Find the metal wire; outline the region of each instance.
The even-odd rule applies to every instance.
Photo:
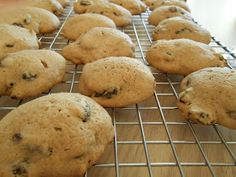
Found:
[[[165,177],[177,177],[175,176],[187,177],[191,176],[186,172],[186,167],[191,169],[204,167],[209,170],[209,174],[203,177],[222,177],[231,177],[234,173],[221,174],[217,173],[216,168],[232,167],[236,169],[236,158],[235,154],[236,150],[236,132],[223,129],[220,125],[209,126],[207,133],[211,133],[212,138],[206,134],[203,139],[199,130],[198,132],[199,125],[182,119],[174,118],[174,120],[170,119],[171,111],[178,111],[177,107],[171,102],[175,102],[178,97],[178,88],[182,77],[175,76],[162,73],[155,69],[151,68],[156,80],[157,88],[152,98],[142,103],[124,108],[108,109],[113,120],[115,136],[110,153],[105,155],[107,158],[115,156],[110,160],[100,161],[89,170],[85,175],[87,177],[99,177],[99,173],[93,171],[105,169],[101,176],[130,177],[136,177],[139,173],[134,176],[131,169],[142,170],[146,173],[140,173],[141,177],[154,177],[158,176]],[[151,35],[154,28],[146,22],[150,12],[147,12],[140,15],[133,16],[133,24],[125,28],[120,29],[131,37],[136,46],[136,58],[144,62],[147,66],[148,64],[145,58],[145,53],[152,43]],[[61,36],[61,31],[67,19],[74,15],[71,0],[71,5],[65,9],[64,15],[60,17],[61,25],[59,30],[51,34],[46,34],[39,37],[42,47],[61,52],[62,48],[71,42]],[[78,84],[78,78],[82,71],[82,66],[73,64],[68,61],[67,66],[66,76],[63,82],[59,84],[55,87],[42,95],[64,91],[65,92],[75,92]],[[28,100],[13,100],[7,97],[0,97],[0,119],[6,114]],[[196,146],[203,160],[199,161],[192,159],[192,161],[186,161],[182,159],[182,156],[177,147],[180,146]],[[212,37],[211,46],[213,49],[227,57],[229,63],[229,67],[233,68],[230,62],[234,62],[236,58],[234,53],[233,53],[219,41]],[[163,161],[154,160],[150,146],[157,146],[156,152],[160,151],[160,146],[170,146],[170,149],[165,151],[173,155],[173,160]],[[224,151],[231,160],[227,160],[221,159],[217,161],[212,160],[209,153],[204,146],[211,145],[215,148],[220,145],[222,146],[219,156]],[[123,159],[126,155],[124,151],[119,148],[123,146],[137,146],[142,148],[143,159],[139,159],[137,154],[131,157],[130,161]],[[176,139],[172,129],[181,126],[187,135],[192,137],[190,140],[183,137]],[[158,133],[147,133],[147,130],[156,130],[161,131],[159,127],[163,127],[164,138]],[[160,172],[167,167],[171,171],[176,168],[175,173],[163,172],[161,176],[154,168],[158,168]],[[128,130],[125,126],[129,126],[130,128],[137,127],[137,134],[140,134],[140,139],[136,133]],[[145,115],[143,112],[155,112],[156,114]],[[119,131],[121,127],[127,134],[123,134]],[[129,133],[133,134],[130,139],[126,139]],[[178,118],[179,111],[173,116]],[[200,131],[206,128],[200,125]],[[130,151],[139,151],[131,147]],[[184,153],[189,154],[190,150]],[[172,101],[168,101],[171,97]],[[122,170],[126,167],[126,171]],[[109,169],[113,169],[111,173]],[[149,128],[150,125],[154,128]],[[149,137],[151,134],[152,138]]]

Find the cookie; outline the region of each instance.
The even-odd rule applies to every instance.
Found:
[[[69,5],[69,0],[56,0],[63,6],[61,7],[65,7]]]
[[[184,19],[179,17],[173,17],[168,19],[167,19],[160,22],[158,26],[155,27],[153,34],[153,38],[154,40],[167,39],[177,39],[184,38],[191,39],[195,41],[201,42],[207,44],[209,44],[211,40],[211,36],[209,32],[205,29],[203,28],[199,25],[189,20]]]
[[[40,8],[44,9],[56,14],[57,15],[61,15],[64,11],[64,10],[61,4],[56,0],[24,0],[23,4],[27,6],[37,7]]]
[[[1,60],[0,67],[0,95],[12,96],[12,98],[19,99],[26,98],[32,96],[36,96],[52,88],[53,86],[62,81],[65,73],[65,60],[62,56],[57,53],[53,51],[47,50],[25,50],[18,52],[9,54]]]
[[[17,26],[5,24],[0,24],[0,60],[4,57],[9,53],[15,52],[26,49],[38,49],[39,47],[39,43],[36,35],[34,31],[23,28]]]
[[[149,68],[140,61],[132,58],[124,57],[109,57],[85,65],[81,76],[79,80],[79,92],[83,94],[91,97],[97,102],[102,105],[106,107],[123,107],[128,105],[137,103],[141,102],[150,97],[154,93],[155,85],[155,80]]]
[[[203,68],[210,67],[224,67],[228,64],[221,54],[217,53],[209,46],[205,44],[187,39],[176,39],[174,40],[160,40],[153,44],[146,54],[146,58],[149,63],[156,68],[162,72],[175,74],[186,75]]]
[[[111,119],[108,113],[99,105],[91,99],[76,93],[57,93],[44,96],[24,104],[20,106],[5,116],[0,122],[0,177],[75,177],[82,176],[86,172],[87,168],[94,164],[102,154],[107,144],[113,140],[114,132]]]
[[[80,13],[85,13],[89,6],[94,5],[96,5],[102,3],[109,3],[109,1],[107,0],[79,0],[76,2],[74,2],[74,11],[77,13],[82,14]]]
[[[1,8],[0,15],[0,24],[10,24],[26,28],[32,30],[34,30],[37,34],[40,33],[47,33],[55,31],[58,27],[59,27],[60,23],[59,19],[52,13],[44,9],[33,7],[29,7],[22,6],[18,7],[10,7],[2,9]]]
[[[104,15],[108,17],[114,21],[116,25],[116,26],[120,27],[124,27],[130,24],[131,24],[132,19],[131,18],[132,16],[130,12],[126,9],[118,5],[111,3],[99,3],[101,4],[93,5],[89,6],[87,10],[86,9],[86,13],[94,13]]]
[[[132,15],[136,15],[141,14],[141,13],[146,11],[147,7],[146,6],[142,1],[138,0],[110,0],[110,2],[117,4],[125,8],[130,11]]]
[[[155,1],[151,7],[150,9],[153,10],[161,6],[170,6],[172,5],[180,7],[184,9],[189,12],[190,12],[190,8],[189,7],[184,1],[176,0],[164,0],[160,1]]]
[[[128,35],[118,30],[110,28],[98,27],[92,29],[83,35],[76,41],[63,48],[63,52],[62,52],[64,57],[69,60],[76,64],[84,64],[110,56],[122,56],[133,57],[134,55],[135,50],[135,46],[134,44]]]
[[[149,24],[157,26],[161,21],[172,17],[176,17],[178,16],[185,19],[192,20],[192,18],[189,12],[180,7],[176,6],[163,6],[156,8],[150,15],[148,19]]]
[[[83,34],[95,27],[105,27],[116,28],[116,26],[114,22],[109,18],[105,16],[98,14],[92,14],[88,13],[86,14],[76,15],[72,17],[67,20],[62,31],[62,35],[67,38],[71,40],[75,40]]]
[[[181,90],[178,101],[177,105],[184,117],[184,118],[193,120],[194,122],[198,122],[207,125],[209,125],[217,123],[230,128],[236,129],[236,109],[235,111],[236,103],[235,99],[236,93],[236,71],[228,68],[206,68],[193,73],[189,75],[183,79],[180,86]]]

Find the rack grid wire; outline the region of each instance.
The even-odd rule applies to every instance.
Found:
[[[97,163],[87,171],[86,177],[179,177],[197,177],[201,176],[208,177],[231,177],[236,176],[236,132],[218,125],[208,126],[199,125],[183,119],[176,105],[179,89],[179,83],[183,77],[162,73],[150,66],[149,65],[156,80],[156,89],[154,95],[147,100],[139,104],[123,108],[106,108],[112,118],[115,131],[115,137],[113,142],[106,148],[105,152]],[[133,16],[132,23],[130,26],[120,29],[131,37],[136,46],[136,58],[148,65],[145,59],[145,54],[152,42],[151,35],[154,27],[148,24],[147,19],[150,13],[148,11],[139,15]],[[62,16],[60,16],[61,26],[59,30],[53,33],[38,36],[43,48],[47,48],[56,51],[60,53],[63,48],[71,42],[61,36],[61,31],[68,18],[74,15],[73,8],[73,0],[72,0]],[[75,65],[67,61],[66,74],[64,81],[40,96],[60,92],[78,92],[78,79],[82,71],[83,65]],[[24,103],[36,98],[36,97],[23,100],[16,100],[3,96],[0,99],[0,119],[9,112]],[[210,45],[213,49],[222,54],[228,59],[229,67],[233,69],[236,65],[235,54],[213,37]]]

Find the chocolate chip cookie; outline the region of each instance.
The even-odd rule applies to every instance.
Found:
[[[146,58],[150,64],[162,72],[175,74],[186,75],[203,68],[210,67],[224,67],[228,64],[221,54],[217,53],[209,46],[205,44],[191,40],[187,39],[176,39],[174,40],[159,40],[153,44],[146,54]]]
[[[180,7],[184,9],[189,12],[190,12],[190,8],[189,7],[184,1],[176,0],[165,0],[157,1],[159,0],[155,1],[154,0],[152,7],[151,5],[150,9],[153,10],[161,6],[170,6],[172,5]]]
[[[105,16],[98,14],[92,14],[88,13],[86,14],[76,15],[72,17],[67,20],[62,31],[62,35],[67,38],[71,40],[75,40],[83,34],[95,27],[103,27],[116,28],[116,26],[114,22],[109,18]]]
[[[123,107],[132,104],[138,103],[150,97],[154,93],[155,85],[155,80],[149,68],[140,61],[132,58],[124,57],[109,57],[84,65],[83,72],[79,80],[79,92],[85,95],[92,97],[95,101],[104,106],[109,107]]]
[[[149,24],[157,26],[161,21],[172,17],[176,17],[178,16],[185,19],[192,20],[192,18],[189,12],[182,8],[177,6],[173,6],[174,5],[170,6],[162,6],[155,9],[150,15],[148,19]]]
[[[130,11],[132,15],[136,15],[141,14],[141,13],[146,11],[147,7],[146,6],[142,1],[138,0],[110,0],[110,2],[114,3],[123,7]]]
[[[57,53],[53,51],[47,50],[25,50],[18,52],[9,54],[1,60],[0,67],[0,95],[10,96],[17,99],[25,98],[38,95],[45,91],[47,91],[51,88],[58,83],[62,81],[65,73],[65,60],[62,56]]]
[[[0,24],[0,60],[4,57],[9,53],[15,52],[26,49],[38,49],[39,47],[39,43],[36,35],[34,31],[23,28],[17,26],[5,24]]]
[[[1,8],[0,15],[0,24],[4,24],[2,23],[14,25],[26,28],[32,30],[34,30],[37,34],[40,33],[47,33],[55,31],[58,27],[59,27],[60,23],[59,19],[52,13],[44,9],[33,7],[27,7],[23,6],[17,7],[13,6],[15,7],[10,7],[2,9]]]
[[[192,21],[188,20],[178,17],[173,17],[168,19],[167,19],[160,22],[158,26],[156,26],[153,32],[153,38],[154,40],[167,39],[176,39],[185,38],[200,42],[207,44],[209,44],[211,41],[211,36],[209,32],[205,29]]]
[[[56,0],[24,0],[23,3],[24,5],[29,6],[41,8],[49,11],[57,15],[61,15],[64,11],[64,10],[61,4]]]
[[[130,37],[126,34],[118,30],[110,28],[98,27],[94,27],[96,28],[93,28],[83,35],[76,41],[70,44],[64,48],[62,53],[65,58],[77,64],[84,64],[98,60],[105,57],[112,56],[122,56],[133,57],[134,55],[135,50],[135,46]]]
[[[120,6],[113,3],[102,3],[98,4],[89,6],[87,10],[86,9],[86,13],[92,13],[104,15],[108,17],[114,21],[116,25],[116,26],[120,27],[124,27],[130,25],[132,20],[131,18],[132,16],[130,12],[126,9]]]
[[[60,93],[44,96],[29,102],[22,105],[5,116],[0,122],[0,177],[74,177],[83,176],[87,169],[95,163],[102,154],[107,144],[113,140],[114,132],[111,119],[108,113],[103,108],[90,98],[81,95],[77,93]]]
[[[74,2],[74,11],[77,13],[82,14],[80,13],[85,13],[89,6],[94,5],[96,5],[102,3],[109,3],[109,0],[77,0],[77,2]]]
[[[235,107],[236,103],[235,99],[236,93],[236,71],[228,68],[217,68],[208,68],[197,71],[189,75],[182,80],[180,87],[181,91],[179,97],[177,105],[183,114],[184,118],[207,125],[209,125],[217,123],[230,128],[236,129],[236,111]]]

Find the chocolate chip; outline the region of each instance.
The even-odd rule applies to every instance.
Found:
[[[209,114],[202,112],[201,112],[199,116],[204,119],[207,119],[209,116]]]
[[[48,147],[48,156],[51,156],[53,153],[53,148],[52,147]]]
[[[118,16],[120,15],[116,12],[114,12],[112,13],[116,16]]]
[[[110,91],[105,91],[102,93],[98,93],[96,92],[94,96],[95,97],[104,97],[108,99],[111,99],[113,96],[118,94],[118,90],[115,88],[114,88]]]
[[[62,128],[58,127],[54,127],[55,131],[62,131]]]
[[[14,44],[9,44],[11,43],[4,45],[8,48],[10,48],[14,47]]]
[[[225,60],[223,56],[220,55],[219,58],[220,61],[224,61]]]
[[[177,7],[173,6],[171,6],[170,8],[169,6],[169,11],[173,13],[177,12],[178,11]]]
[[[21,134],[22,133],[15,133],[12,137],[12,141],[16,143],[19,143],[23,138]]]
[[[105,13],[102,11],[99,13],[103,15]]]
[[[91,2],[87,0],[81,0],[80,3],[80,5],[86,6],[91,5]]]
[[[48,68],[48,66],[46,62],[41,60],[41,62],[44,67],[44,68]]]
[[[18,175],[22,177],[27,177],[28,175],[27,176],[27,171],[25,167],[21,165],[14,165],[12,168],[12,172],[13,174],[18,176]]]
[[[21,23],[15,22],[11,24],[19,27],[24,27]]]
[[[172,53],[171,53],[167,51],[166,54],[170,56],[172,56]]]
[[[31,81],[37,78],[37,74],[36,74],[29,72],[27,73],[23,73],[22,76],[23,81],[24,80]]]
[[[183,28],[179,30],[175,31],[175,34],[179,34],[185,32],[191,32],[189,33],[194,32],[190,29],[185,27],[186,28]]]

